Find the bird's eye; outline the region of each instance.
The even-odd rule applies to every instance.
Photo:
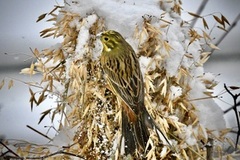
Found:
[[[110,39],[108,37],[104,37],[104,40],[107,41]]]

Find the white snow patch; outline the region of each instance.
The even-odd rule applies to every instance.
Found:
[[[195,145],[197,141],[196,140],[196,139],[193,134],[193,129],[192,125],[188,125],[190,126],[184,126],[180,129],[182,129],[182,132],[179,136],[183,139],[185,139],[186,143],[191,146]]]
[[[83,57],[83,55],[87,52],[88,48],[88,47],[85,46],[88,44],[88,41],[90,37],[89,30],[91,26],[95,23],[98,18],[95,14],[91,15],[90,15],[85,18],[81,23],[81,25],[77,40],[77,45],[75,51],[78,56],[74,57],[78,59],[78,57]]]
[[[139,61],[142,74],[143,75],[145,75],[146,71],[149,66],[152,59],[148,57],[141,56],[140,58],[139,56]],[[151,69],[154,69],[152,65]]]
[[[79,15],[84,17],[92,13],[96,13],[98,16],[103,17],[106,23],[106,27],[109,29],[115,30],[121,33],[124,37],[130,35],[134,34],[135,25],[142,21],[142,16],[147,15],[154,15],[158,16],[162,14],[163,12],[159,7],[159,1],[155,0],[151,1],[139,0],[140,1],[130,0],[127,1],[123,0],[97,0],[99,1],[93,0],[75,0],[75,4],[74,2],[73,4],[71,0],[67,0],[66,3],[69,5],[65,5],[65,7],[68,11],[79,14]]]
[[[214,130],[219,131],[226,128],[226,123],[223,116],[224,116],[223,112],[219,106],[211,99],[207,100],[203,100],[194,102],[198,110],[197,115],[198,113],[200,124],[201,124],[206,128],[207,128],[210,130]]]
[[[74,141],[72,141],[75,134],[75,132],[77,129],[79,125],[75,126],[74,128],[70,128],[66,126],[62,128],[59,132],[54,138],[52,142],[52,146],[50,148],[50,152],[53,153],[63,148],[61,147],[64,146],[68,146],[74,143],[72,142]]]
[[[171,86],[170,88],[171,94],[170,95],[170,99],[173,100],[177,98],[182,95],[182,88],[178,86],[177,87],[175,86]]]

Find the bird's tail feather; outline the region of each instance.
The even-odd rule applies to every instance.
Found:
[[[148,128],[154,130],[158,136],[159,140],[164,142],[163,143],[163,144],[167,144],[171,147],[171,143],[169,139],[163,133],[149,114],[145,108],[145,106],[143,106],[142,109],[142,114],[138,117],[137,118],[135,122],[131,122],[129,119],[129,118],[123,110],[122,113],[122,135],[124,138],[124,150],[126,155],[135,153],[136,149],[140,150],[145,151],[147,142],[148,142],[150,133],[149,132]]]
[[[148,128],[143,121],[137,118],[135,122],[130,122],[128,118],[125,113],[122,113],[122,135],[124,138],[124,147],[125,153],[126,155],[135,153],[136,149],[143,151],[145,150],[145,147],[149,138],[149,133]]]
[[[133,154],[135,152],[136,148],[136,143],[135,141],[133,129],[132,130],[131,124],[128,119],[127,115],[122,112],[122,135],[124,138],[124,150],[126,155],[131,154]]]

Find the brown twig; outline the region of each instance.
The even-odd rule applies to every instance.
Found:
[[[35,132],[48,139],[51,141],[52,141],[52,139],[46,135],[35,129],[28,125],[27,126],[27,127]]]
[[[21,158],[18,154],[13,151],[6,145],[1,141],[0,142],[1,146],[2,145],[11,153],[17,158]],[[0,155],[0,157],[4,156],[4,154],[2,155]]]

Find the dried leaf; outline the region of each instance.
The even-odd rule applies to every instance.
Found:
[[[31,63],[30,70],[30,75],[33,75],[34,73],[34,65],[35,64]]]
[[[224,25],[224,21],[223,23],[222,20],[216,16],[214,15],[213,14],[214,19],[219,23],[223,25]]]
[[[39,57],[40,54],[37,48],[35,48],[33,52],[33,53],[35,57]]]
[[[229,86],[229,88],[233,90],[240,89],[240,87],[236,86]]]
[[[29,103],[30,101],[31,112],[33,109],[33,104],[35,97],[30,97]]]
[[[169,24],[162,24],[161,23],[160,28],[164,28],[169,27]]]
[[[8,84],[8,89],[12,88],[13,84],[13,80],[10,80]]]
[[[51,36],[55,34],[54,32],[52,33],[46,34],[45,36],[41,36],[42,38],[46,38]]]
[[[42,123],[41,122],[45,117],[47,115],[51,112],[52,109],[49,109],[41,113],[42,115],[39,120],[38,124]]]
[[[29,88],[29,91],[31,95],[30,100],[29,100],[31,104],[31,112],[33,109],[33,101],[36,105],[37,103],[37,102],[35,98],[35,94],[33,92],[31,88]]]
[[[203,32],[203,36],[205,40],[211,40],[210,36],[204,31]]]
[[[53,123],[55,116],[57,113],[55,112],[56,110],[53,112],[51,119],[52,124]]]
[[[166,41],[163,42],[164,47],[168,53],[172,50],[174,49],[169,45],[170,44]]]
[[[199,32],[195,31],[197,30],[191,29],[189,31],[189,35],[191,38],[189,43],[188,46],[194,42],[196,40],[198,40],[203,37],[197,33]]]
[[[208,45],[213,49],[220,50],[220,48],[219,48],[215,45],[211,43]]]
[[[4,85],[5,83],[5,80],[3,79],[0,84],[0,88],[1,90]]]
[[[185,150],[184,149],[180,150],[183,152],[181,152],[183,155],[185,160],[186,159],[190,159],[187,154]]]
[[[188,110],[181,101],[179,104],[181,108],[185,109],[184,110],[188,111]]]
[[[205,19],[203,18],[202,17],[203,24],[205,29],[209,29],[208,25]]]
[[[190,13],[190,15],[195,17],[198,18],[203,18],[201,16],[191,12],[188,12],[189,15]]]
[[[208,136],[205,128],[201,125],[199,125],[198,128],[198,139],[202,139],[200,140],[202,141],[206,144],[208,140]]]
[[[184,76],[189,76],[190,77],[191,76],[189,72],[188,72],[186,68],[180,67],[180,73],[186,75]]]
[[[43,37],[45,35],[46,37],[46,34],[49,34],[47,33],[52,34],[52,33],[48,33],[55,30],[57,29],[53,27],[52,27],[50,28],[45,29],[40,32],[40,36]],[[53,33],[53,34],[54,34],[55,33]]]
[[[168,24],[173,24],[169,21],[165,20],[161,18],[160,19],[160,20]]]
[[[202,52],[201,55],[203,57],[209,57],[207,56],[211,55],[211,52]]]
[[[233,139],[227,138],[226,139],[230,146],[233,146],[231,147],[235,148],[235,145],[233,141],[231,140]]]
[[[227,23],[229,26],[230,24],[226,17],[221,14],[221,19],[222,21]]]
[[[220,131],[220,137],[223,137],[231,131],[231,129],[230,128],[226,128]]]
[[[44,93],[46,92],[43,91],[38,100],[36,104],[38,105],[44,101],[46,97]]]
[[[49,12],[49,14],[53,14],[53,12],[57,10],[57,9],[62,7],[58,6],[55,6],[53,10]]]
[[[166,78],[164,78],[159,85],[159,86],[164,85],[162,86],[161,95],[163,95],[165,98],[167,91],[167,82]]]
[[[30,68],[25,68],[21,70],[20,74],[27,74],[32,75],[36,74],[36,72],[31,70]]]
[[[188,58],[193,58],[193,56],[190,52],[190,54],[186,53],[183,55],[186,56]]]
[[[31,149],[31,144],[28,144],[25,148],[25,152],[29,153]]]
[[[36,22],[38,22],[45,18],[45,17],[47,14],[48,13],[43,13],[45,14],[40,15],[37,20]]]
[[[228,32],[224,27],[218,26],[216,27],[226,32]]]
[[[49,19],[48,18],[47,22],[54,21],[58,20],[56,19],[58,18],[54,17]]]
[[[18,147],[16,152],[18,152],[16,153],[20,156],[22,156],[22,149],[19,147]]]

